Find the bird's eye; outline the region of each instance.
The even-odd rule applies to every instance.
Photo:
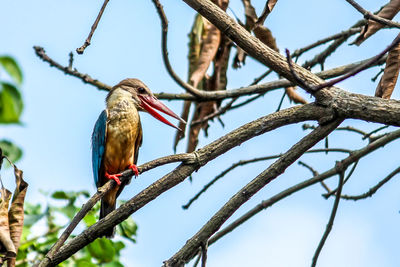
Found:
[[[138,89],[138,93],[142,94],[146,93],[146,91],[143,87],[139,87]]]

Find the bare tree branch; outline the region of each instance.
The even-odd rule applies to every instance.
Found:
[[[173,69],[169,60],[168,53],[167,45],[168,27],[168,21],[162,6],[160,2],[157,0],[152,0],[152,1],[156,8],[161,21],[162,27],[162,38],[161,36],[162,44],[162,54],[164,63],[166,68],[168,72],[175,82],[183,88],[189,93],[197,97],[198,98],[203,98],[203,96],[202,91],[185,82],[177,75]]]
[[[254,158],[254,159],[245,160],[241,160],[235,163],[234,163],[228,168],[223,171],[214,178],[209,182],[192,198],[188,201],[189,202],[181,207],[184,209],[188,209],[194,201],[195,201],[204,193],[216,182],[237,167],[261,161],[269,160],[278,158],[282,156],[282,154],[277,154],[279,155],[274,155],[270,156]],[[349,150],[337,148],[329,148],[327,149],[312,149],[304,153],[313,153],[330,152],[351,153],[351,151]]]
[[[183,264],[189,261],[196,253],[202,242],[206,242],[221,226],[240,206],[251,198],[258,191],[285,171],[285,169],[295,161],[306,151],[328,135],[332,131],[343,121],[341,120],[337,120],[325,126],[319,127],[302,139],[284,154],[275,162],[271,166],[261,173],[248,184],[233,196],[192,238],[191,237],[179,251],[168,260],[164,262],[164,266],[183,266]]]
[[[83,54],[85,49],[91,44],[91,39],[97,27],[103,13],[109,1],[110,0],[105,0],[98,14],[94,23],[91,28],[91,30],[87,38],[82,46],[76,49],[76,52],[79,54]]]
[[[398,167],[382,180],[377,184],[366,192],[362,194],[354,196],[346,195],[344,195],[340,196],[344,199],[349,200],[354,200],[354,201],[367,198],[370,197],[378,191],[383,185],[389,181],[400,172],[400,167]]]
[[[334,168],[320,174],[306,164],[302,164],[312,171],[314,177],[279,193],[256,207],[222,230],[217,232],[230,216],[263,187],[276,178],[305,153],[316,152],[308,149],[327,136],[344,120],[348,118],[400,126],[400,101],[382,99],[348,92],[332,86],[337,82],[356,74],[361,70],[384,63],[383,55],[392,48],[390,46],[373,58],[315,74],[291,61],[287,62],[283,56],[269,48],[232,19],[220,8],[208,0],[184,0],[247,53],[286,79],[229,90],[207,91],[200,90],[182,80],[174,71],[169,61],[167,47],[168,21],[159,0],[152,0],[160,17],[162,28],[162,52],[164,63],[171,77],[188,92],[183,94],[158,93],[157,98],[202,101],[232,99],[224,106],[220,107],[200,120],[191,123],[203,123],[228,111],[249,103],[270,91],[298,84],[303,85],[315,98],[315,103],[295,107],[276,112],[246,124],[202,148],[191,153],[168,156],[145,164],[139,167],[140,173],[169,162],[181,162],[181,164],[125,203],[113,212],[65,244],[66,240],[79,222],[100,198],[115,185],[113,181],[107,183],[86,203],[67,228],[39,266],[53,266],[63,261],[88,244],[105,233],[109,228],[118,224],[168,190],[182,182],[195,171],[220,155],[254,137],[283,126],[309,120],[318,121],[319,126],[283,154],[244,161],[234,164],[216,177],[188,203],[187,207],[202,193],[216,181],[238,166],[262,160],[279,158],[232,197],[178,252],[165,262],[165,266],[180,266],[187,262],[200,251],[202,266],[206,265],[208,246],[260,211],[291,194],[340,173],[338,189],[330,190],[327,186],[328,196],[337,193],[328,225],[314,256],[313,265],[317,262],[318,255],[331,229],[340,198],[342,187],[352,174],[357,164],[356,162],[345,179],[343,175],[350,165],[369,153],[400,136],[398,131],[383,135],[369,137],[381,129],[368,133],[362,132],[364,138],[369,138],[370,143],[364,148],[351,152],[348,157],[338,162]],[[320,63],[322,65],[326,58],[350,36],[361,29],[352,28],[344,32],[325,38],[297,51],[297,57],[312,48],[328,42],[333,41],[324,51],[302,66]],[[36,54],[43,60],[66,74],[76,77],[101,89],[110,90],[111,87],[73,69],[71,57],[67,68],[47,56],[43,48],[35,47]],[[81,47],[82,51],[90,44],[90,39],[109,0],[105,1],[85,44]],[[397,169],[362,196],[370,196],[399,171]],[[350,153],[345,148],[335,149],[327,147],[318,151]],[[252,95],[254,96],[238,104],[233,105],[240,96]],[[123,173],[122,179],[130,179],[133,170],[128,170]],[[322,80],[340,76],[345,76],[327,82]],[[392,44],[400,42],[400,33]],[[350,199],[358,198],[353,196],[346,196]],[[366,22],[362,20],[357,27]],[[369,11],[365,18],[370,18]]]
[[[257,27],[259,25],[263,25],[265,20],[267,17],[272,11],[277,2],[277,0],[267,0],[264,8],[261,15],[260,16],[255,23],[255,27]]]
[[[323,116],[330,116],[325,111],[325,109],[312,104],[297,106],[271,114],[244,125],[208,145],[189,154],[183,154],[186,159],[192,157],[189,161],[184,162],[175,169],[151,185],[122,205],[117,209],[84,231],[62,247],[52,258],[46,257],[39,266],[50,266],[58,264],[94,240],[98,237],[103,236],[107,229],[116,225],[124,220],[136,211],[157,197],[161,194],[185,180],[189,175],[199,168],[220,155],[248,140],[254,137],[287,124],[296,123],[306,120],[317,120]],[[132,175],[132,170],[123,171],[123,177],[127,175]],[[147,169],[156,164],[149,164],[150,166],[144,166],[140,171]],[[112,185],[110,180],[106,185]]]
[[[51,67],[54,67],[58,69],[66,74],[76,77],[80,79],[85,83],[88,83],[98,88],[99,89],[110,90],[111,88],[112,87],[101,82],[96,79],[94,79],[87,74],[84,74],[79,72],[75,69],[65,66],[63,66],[52,59],[48,56],[43,48],[38,46],[34,46],[34,49],[37,56],[44,61],[50,64]]]
[[[327,58],[338,49],[341,45],[347,41],[349,37],[356,33],[351,32],[351,29],[355,28],[359,28],[367,23],[366,22],[365,20],[361,20],[357,22],[347,30],[347,34],[345,34],[341,37],[337,39],[325,49],[316,55],[310,60],[308,60],[303,64],[302,65],[304,68],[309,69],[313,67],[317,64],[321,65],[322,71],[324,68],[324,63]]]
[[[333,35],[327,37],[317,41],[311,44],[299,49],[296,49],[291,55],[291,57],[296,58],[300,56],[304,53],[312,49],[327,43],[334,40],[345,37],[350,36],[361,31],[361,27],[353,27],[349,29]],[[307,63],[307,68],[308,67],[310,67],[309,63]],[[306,66],[302,66],[305,67],[306,67]]]
[[[398,130],[376,140],[370,144],[358,150],[354,151],[346,158],[342,160],[332,168],[318,175],[286,189],[268,199],[263,201],[227,226],[212,236],[209,240],[209,245],[214,243],[224,236],[229,233],[261,211],[266,209],[283,199],[305,188],[315,184],[335,175],[352,164],[356,162],[361,158],[373,152],[377,149],[383,147],[387,144],[399,138],[400,138],[400,130]]]
[[[319,255],[331,231],[339,204],[341,193],[343,185],[344,176],[344,172],[339,173],[339,178],[338,187],[335,199],[330,217],[324,233],[321,239],[313,257],[311,266],[314,267],[316,266]]]
[[[330,87],[348,78],[353,76],[370,67],[376,64],[376,62],[380,60],[385,54],[399,44],[400,40],[400,34],[397,35],[397,36],[390,45],[377,55],[368,61],[354,69],[345,75],[343,75],[343,76],[324,83],[313,88],[315,92],[324,88]]]
[[[358,162],[360,161],[356,161],[351,169],[344,180],[343,184],[347,184],[346,183],[350,178],[353,174],[355,170],[358,165]],[[335,195],[338,189],[339,188],[337,188],[333,190],[330,190],[328,187],[326,195],[325,193],[324,195],[323,193],[323,197],[327,199],[328,198],[333,195]]]
[[[293,83],[285,79],[275,81],[257,85],[253,81],[253,85],[236,89],[207,92],[202,91],[200,92],[207,94],[202,96],[204,100],[217,100],[255,94],[263,94],[273,90],[295,85]],[[91,84],[99,89],[109,91],[112,86],[103,83],[93,78],[89,75],[80,72],[76,69],[72,69],[68,66],[63,66],[48,56],[43,48],[38,46],[34,47],[37,56],[46,62],[50,64],[51,67],[55,67],[66,74],[73,76],[80,79],[85,83]],[[328,79],[342,75],[370,60],[370,59],[361,61],[341,66],[328,70],[316,73],[316,75],[323,79]],[[201,100],[191,94],[181,94],[159,93],[155,96],[160,99],[173,100]],[[384,63],[387,57],[384,57],[375,64],[380,65]],[[232,106],[232,108],[237,108],[237,106]]]
[[[359,4],[352,0],[345,0],[350,4],[358,11],[362,14],[363,14],[365,19],[370,19],[380,23],[387,26],[398,28],[400,28],[400,24],[384,18],[375,15],[361,7]]]
[[[115,180],[111,180],[102,186],[103,187],[98,188],[97,192],[85,203],[66,228],[57,241],[51,248],[41,263],[35,266],[46,266],[52,259],[71,234],[78,224],[84,217],[102,197],[116,185]],[[193,154],[188,154],[180,154],[168,156],[153,160],[138,167],[139,174],[156,167],[164,165],[169,163],[180,162],[195,162],[196,160]],[[134,175],[133,171],[130,169],[123,172],[120,178],[122,182],[129,179]]]

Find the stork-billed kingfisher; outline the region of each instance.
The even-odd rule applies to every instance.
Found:
[[[95,124],[92,136],[92,164],[95,183],[99,187],[105,184],[109,179],[113,179],[118,184],[101,199],[100,219],[104,217],[115,209],[116,205],[116,199],[130,180],[120,181],[121,172],[129,168],[133,170],[135,176],[138,176],[138,170],[136,166],[139,149],[142,143],[142,128],[138,111],[146,111],[151,115],[162,122],[175,128],[179,129],[155,111],[154,108],[183,122],[185,121],[182,119],[156,98],[145,84],[137,79],[128,78],[122,81],[111,89],[106,99],[106,109],[103,110]],[[106,232],[104,236],[111,237],[114,235],[115,227]]]

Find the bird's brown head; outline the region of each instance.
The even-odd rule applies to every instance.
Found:
[[[107,98],[107,100],[114,91],[119,88],[130,93],[131,96],[135,103],[138,110],[147,112],[154,117],[162,122],[179,130],[181,130],[158,113],[154,110],[156,109],[166,114],[179,120],[184,123],[187,123],[177,115],[159,100],[155,97],[148,87],[141,81],[139,79],[129,78],[123,80],[112,88]]]

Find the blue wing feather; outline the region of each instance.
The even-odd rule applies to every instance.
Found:
[[[99,170],[101,166],[103,155],[104,155],[106,138],[106,130],[107,114],[106,110],[103,110],[96,122],[92,135],[92,162],[93,174],[96,186],[99,180],[98,174],[99,176]]]

